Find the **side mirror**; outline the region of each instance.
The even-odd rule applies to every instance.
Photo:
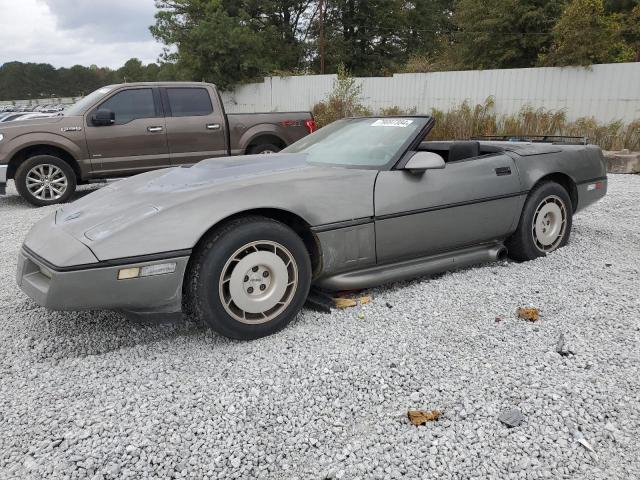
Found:
[[[432,152],[415,152],[404,166],[404,170],[408,170],[414,172],[421,172],[432,169],[441,169],[445,168],[445,160],[439,155]]]
[[[96,113],[92,115],[91,119],[93,126],[105,126],[112,125],[115,121],[115,112],[108,109],[98,109]]]

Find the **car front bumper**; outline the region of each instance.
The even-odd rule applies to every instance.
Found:
[[[107,262],[100,262],[94,265],[85,265],[77,269],[73,267],[57,267],[24,246],[18,256],[17,275],[17,282],[20,288],[39,305],[52,310],[119,310],[139,314],[176,313],[181,311],[182,297],[182,283],[189,256],[167,258],[114,265]],[[175,272],[123,280],[118,280],[118,273],[121,269],[163,264],[169,262],[176,262]]]

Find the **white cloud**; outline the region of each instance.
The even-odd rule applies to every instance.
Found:
[[[154,21],[155,6],[152,0],[0,0],[0,64],[10,61],[49,63],[57,67],[68,67],[78,64],[87,66],[92,64],[118,68],[129,58],[136,57],[145,63],[155,62],[163,47],[153,39],[148,28]]]

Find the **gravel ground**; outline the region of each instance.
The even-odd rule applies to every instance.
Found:
[[[437,478],[524,478],[640,479],[640,341],[639,302],[640,238],[640,176],[610,176],[610,195],[575,218],[571,244],[546,258],[522,264],[506,262],[375,289],[373,303],[328,315],[306,310],[281,334],[248,343],[226,340],[197,325],[186,323],[135,323],[111,312],[57,313],[38,308],[19,291],[14,282],[15,258],[28,227],[50,210],[30,208],[14,194],[0,200],[0,478],[270,478],[274,479]],[[406,420],[407,408],[438,409],[444,413],[440,420],[417,428]],[[519,408],[525,418],[520,427],[508,428],[496,419],[509,408]],[[536,324],[515,317],[518,306],[538,306],[542,316]],[[561,333],[576,355],[560,356],[555,347]],[[596,453],[591,453],[575,439],[584,438]]]

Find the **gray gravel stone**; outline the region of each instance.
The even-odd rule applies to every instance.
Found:
[[[353,309],[322,314],[306,310],[282,333],[253,342],[233,342],[191,323],[130,322],[114,312],[48,312],[27,299],[15,285],[15,263],[22,239],[32,224],[54,208],[32,209],[11,189],[0,201],[0,479],[163,478],[259,479],[387,478],[456,479],[476,478],[553,479],[640,479],[640,356],[639,291],[640,265],[640,176],[610,176],[608,197],[575,217],[570,245],[544,258],[524,263],[503,262],[373,289],[374,302],[360,306],[366,318],[357,320]],[[406,421],[407,408],[436,409],[446,412],[439,421],[416,429]],[[528,420],[515,429],[506,429],[495,417],[516,404]],[[540,308],[544,315],[535,327],[512,318],[516,308],[526,304]],[[579,354],[572,358],[559,356],[553,348],[562,332]],[[577,443],[572,433],[579,428],[599,457]]]
[[[521,425],[525,420],[525,418],[520,410],[521,409],[513,408],[504,411],[499,415],[498,420],[502,423],[511,428],[517,427]]]

